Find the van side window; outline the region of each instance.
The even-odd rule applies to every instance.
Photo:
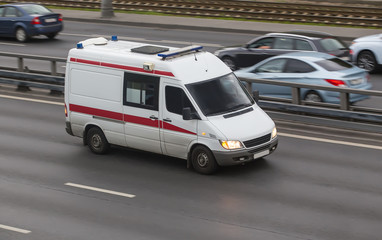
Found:
[[[129,73],[125,72],[124,81],[123,104],[129,106],[144,108],[154,110],[158,110],[159,88],[159,77],[150,76],[138,74]]]
[[[182,115],[182,111],[184,107],[189,107],[191,108],[191,112],[195,112],[196,111],[192,105],[192,104],[187,96],[181,88],[169,86],[165,86],[165,90],[166,108],[169,112],[177,114]]]

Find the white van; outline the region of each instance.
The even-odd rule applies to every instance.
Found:
[[[65,83],[65,97],[66,131],[71,135],[83,138],[83,142],[96,154],[102,154],[108,151],[111,145],[118,145],[171,156],[187,160],[187,167],[192,166],[198,173],[211,174],[220,166],[241,164],[268,155],[276,149],[278,141],[274,122],[255,102],[246,89],[227,66],[213,54],[203,51],[201,46],[193,46],[182,48],[176,48],[119,40],[114,35],[110,41],[104,38],[93,38],[78,43],[76,48],[69,50],[67,61]]]

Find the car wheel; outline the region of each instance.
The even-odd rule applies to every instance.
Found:
[[[230,57],[225,57],[221,60],[233,71],[237,70],[237,67],[235,61]]]
[[[217,162],[216,161],[211,151],[207,148],[203,146],[197,146],[192,152],[191,159],[193,168],[194,168],[196,172],[203,174],[211,174],[215,172],[218,168]]]
[[[110,146],[108,142],[101,129],[97,128],[98,127],[94,127],[90,129],[89,130],[86,137],[87,143],[89,147],[90,150],[94,153],[99,154],[103,154],[107,152],[109,150]]]
[[[19,27],[20,28],[17,28],[15,35],[17,41],[21,42],[25,42],[29,39],[28,38],[26,31],[23,28]]]
[[[305,95],[304,100],[308,102],[321,102],[323,101],[319,94],[318,93],[313,91],[310,91]]]
[[[54,39],[58,33],[51,33],[49,34],[45,35],[50,39]]]
[[[373,53],[369,51],[361,51],[363,52],[359,53],[357,60],[357,64],[359,67],[364,69],[370,73],[374,73],[375,72],[377,67],[377,63],[375,57]]]

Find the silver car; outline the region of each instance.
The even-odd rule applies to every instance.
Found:
[[[353,65],[352,64],[337,57],[325,53],[313,52],[296,52],[269,58],[251,67],[235,71],[236,77],[273,80],[295,83],[329,86],[345,87],[357,89],[370,89],[372,86],[369,80],[369,75],[365,70]],[[340,96],[339,92],[310,89],[301,89],[301,98],[307,101],[334,103],[340,103]],[[292,98],[290,87],[265,84],[252,83],[252,89],[259,91],[260,95],[282,98]],[[365,95],[355,94],[350,94],[350,102],[352,103],[369,98]]]

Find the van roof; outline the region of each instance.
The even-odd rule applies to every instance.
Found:
[[[77,48],[74,48],[69,51],[68,62],[74,62],[128,71],[139,72],[144,74],[157,75],[176,78],[187,83],[214,78],[227,74],[231,72],[227,66],[219,59],[211,53],[203,51],[201,46],[190,46],[182,48],[178,48],[166,46],[119,40],[113,36],[111,41],[104,38],[93,38],[82,41],[77,44]]]

